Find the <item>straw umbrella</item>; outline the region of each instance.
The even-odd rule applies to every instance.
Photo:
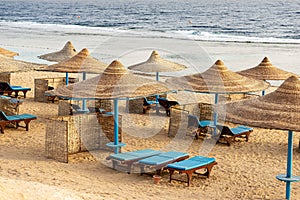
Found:
[[[177,85],[179,89],[184,90],[202,93],[210,93],[215,94],[215,104],[219,103],[218,102],[219,94],[234,93],[244,93],[264,90],[270,85],[263,81],[257,80],[240,75],[228,69],[221,60],[217,60],[214,65],[204,72],[186,76],[176,77],[167,80],[166,82],[173,85]],[[217,114],[218,113],[214,112],[214,127],[216,127],[217,121]],[[216,134],[216,128],[214,128],[214,134]]]
[[[173,62],[161,58],[157,51],[152,51],[151,55],[150,56],[147,61],[143,62],[133,65],[129,66],[128,69],[137,71],[146,72],[155,72],[156,74],[156,80],[159,80],[159,72],[166,72],[179,71],[184,69],[187,68],[186,66]]]
[[[286,199],[290,199],[291,186],[291,182],[295,182],[300,180],[300,177],[294,176],[292,174],[292,157],[293,131],[300,131],[299,120],[300,122],[300,81],[296,76],[292,76],[279,86],[277,90],[266,95],[258,98],[236,102],[229,103],[225,104],[226,114],[226,119],[231,122],[266,128],[285,130],[288,130],[288,143],[287,166],[287,174],[277,176],[277,179],[286,182]]]
[[[103,72],[103,71],[107,65],[107,64],[100,61],[94,58],[90,55],[90,53],[87,48],[84,48],[78,53],[74,56],[66,60],[59,62],[59,63],[48,66],[49,67],[44,70],[48,71],[57,72],[64,72],[66,73],[66,77],[68,77],[68,73],[83,73],[83,78],[85,81],[86,77],[86,73],[99,73]],[[65,83],[68,84],[68,83],[69,82]]]
[[[76,50],[73,45],[70,41],[68,41],[61,50],[54,52],[38,56],[38,58],[46,60],[55,62],[59,62],[70,58],[77,54]]]
[[[187,68],[187,67],[181,64],[180,64],[166,60],[160,57],[160,56],[157,51],[152,51],[151,55],[150,56],[147,61],[143,62],[133,65],[129,66],[128,69],[137,71],[146,72],[155,72],[156,74],[156,80],[159,81],[159,72],[170,72],[179,71],[184,69]],[[158,106],[158,96],[156,96],[156,106]]]
[[[238,74],[256,79],[261,80],[285,80],[291,76],[293,75],[298,76],[290,72],[285,71],[274,66],[272,64],[268,58],[266,57],[265,57],[258,66],[248,69],[237,72]],[[263,94],[264,96],[264,92],[263,90]]]
[[[68,73],[83,73],[83,80],[87,79],[86,78],[86,73],[93,73],[98,74],[104,71],[104,69],[108,65],[104,63],[99,61],[91,56],[88,50],[89,49],[84,48],[77,54],[71,58],[49,66],[45,69],[43,69],[43,70],[55,72],[65,72],[66,74],[66,85],[68,85]],[[86,111],[86,103],[87,102],[83,101],[82,109]]]
[[[11,57],[6,56],[2,55],[0,55],[0,73],[5,72],[18,72],[22,71],[23,72],[46,67],[46,65],[44,64],[38,64],[22,61],[16,60]]]
[[[141,77],[133,74],[126,70],[124,66],[118,61],[113,61],[104,71],[103,73],[97,76],[68,86],[60,87],[51,92],[50,91],[50,95],[56,95],[60,97],[66,98],[79,99],[112,99],[114,103],[114,142],[107,145],[114,148],[115,148],[115,153],[118,153],[118,149],[124,144],[118,144],[118,100],[125,99],[133,99],[161,93],[166,93],[172,90],[168,89],[166,84]]]
[[[17,56],[20,54],[15,52],[14,52],[0,47],[0,54],[5,56],[12,57]]]

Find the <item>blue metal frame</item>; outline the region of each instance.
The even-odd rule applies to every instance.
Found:
[[[83,100],[82,103],[82,109],[83,111],[87,111],[88,113],[88,109],[86,107],[86,100]],[[86,72],[83,72],[83,80],[86,80]]]
[[[291,182],[298,182],[300,179],[300,177],[298,176],[293,176],[292,173],[292,167],[293,149],[293,131],[289,130],[288,135],[288,144],[287,161],[287,167],[286,174],[281,174],[276,176],[276,177],[278,180],[286,182],[286,199],[289,200],[290,200],[291,186]]]
[[[66,85],[70,84],[69,83],[69,75],[67,71],[66,73]]]
[[[158,103],[159,105],[158,101],[159,95],[156,95],[156,112],[158,112]],[[156,81],[159,81],[159,72],[156,72]]]
[[[213,134],[214,137],[217,133],[216,134],[217,130],[217,126],[218,116],[217,112],[214,112],[213,116],[214,118],[214,124],[213,131],[214,129]],[[216,106],[218,104],[219,96],[219,94],[217,93],[215,93],[215,102],[214,102]]]
[[[115,99],[113,100],[114,104],[114,142],[107,143],[106,146],[114,148],[114,153],[117,154],[119,153],[119,149],[123,146],[125,146],[125,143],[121,143],[121,141],[119,144],[119,136],[118,132],[119,134],[118,119],[118,99]]]

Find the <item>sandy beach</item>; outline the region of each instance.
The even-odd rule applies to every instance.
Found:
[[[88,152],[72,155],[68,163],[61,163],[45,157],[45,128],[48,118],[57,116],[58,103],[42,103],[33,101],[34,91],[28,93],[20,109],[20,113],[28,113],[38,116],[37,120],[32,121],[28,133],[23,129],[5,128],[5,134],[0,134],[0,200],[6,200],[69,199],[95,200],[106,199],[209,199],[213,200],[226,199],[284,199],[285,193],[285,183],[276,180],[276,175],[285,173],[287,148],[287,132],[283,131],[255,128],[248,142],[238,141],[229,147],[223,144],[216,144],[206,156],[214,157],[218,163],[213,169],[210,179],[195,177],[190,188],[183,183],[177,182],[168,183],[169,176],[167,172],[163,173],[160,185],[153,184],[152,177],[146,175],[130,174],[114,170],[109,167],[110,162],[95,156],[99,154],[101,158],[105,158],[110,152]],[[182,56],[178,59],[189,63],[193,66],[201,66],[193,69],[200,72],[208,68],[218,59],[222,59],[229,69],[236,71],[255,66],[267,55],[274,65],[298,74],[297,61],[300,56],[299,44],[270,44],[211,42],[199,42],[183,40],[159,39],[149,38],[143,41],[132,37],[126,37],[90,36],[88,40],[82,35],[57,34],[57,35],[37,34],[32,30],[20,32],[10,30],[2,33],[1,47],[21,53],[14,59],[38,63],[51,64],[36,58],[39,55],[60,49],[66,41],[71,40],[78,50],[85,47],[91,50],[92,55],[99,59],[109,63],[114,59],[119,59],[126,65],[145,60],[149,55],[150,47],[160,49],[164,52],[171,52]],[[169,119],[163,114],[159,117],[163,123],[159,127],[155,127],[159,132],[148,138],[142,138],[129,134],[123,135],[123,140],[127,145],[122,151],[130,151],[147,148],[163,149],[175,139],[167,137]],[[14,73],[10,84],[34,88],[34,78],[63,76],[57,73],[29,71]],[[192,156],[205,152],[205,146],[202,140],[193,140],[189,137],[185,139],[192,142],[185,150]],[[299,133],[295,131],[294,138],[294,153],[293,174],[300,175],[300,155],[298,151]],[[132,114],[130,118],[138,120],[132,127],[138,129],[143,127],[146,115]],[[295,182],[292,186],[292,199],[300,199],[300,185]],[[133,52],[141,54],[132,57]],[[201,59],[194,58],[200,54]],[[138,47],[142,43],[145,48]],[[156,114],[152,112],[150,116]]]
[[[4,134],[0,133],[0,200],[144,200],[242,200],[283,200],[286,195],[286,184],[276,179],[277,174],[287,174],[288,131],[254,127],[248,142],[239,139],[229,146],[220,143],[212,144],[210,139],[196,139],[182,126],[169,136],[169,131],[179,117],[171,123],[163,108],[158,114],[154,109],[145,114],[129,113],[126,100],[119,100],[119,113],[121,117],[122,142],[126,144],[122,149],[122,153],[149,148],[162,151],[180,151],[188,153],[190,157],[197,156],[214,157],[217,163],[213,168],[209,178],[194,175],[190,187],[186,183],[175,181],[169,182],[169,171],[163,170],[159,184],[154,184],[153,177],[145,174],[140,176],[139,169],[135,164],[131,173],[113,169],[111,160],[105,159],[114,152],[102,148],[69,155],[67,164],[47,157],[50,151],[65,153],[75,146],[84,149],[91,144],[105,147],[106,141],[99,139],[104,130],[100,130],[101,121],[88,121],[94,124],[84,124],[88,120],[97,118],[93,113],[85,116],[76,121],[87,126],[66,125],[58,111],[64,101],[47,102],[35,101],[35,88],[40,89],[40,97],[44,100],[43,91],[48,86],[42,81],[35,87],[35,80],[43,78],[66,77],[65,73],[50,72],[33,70],[56,63],[37,58],[41,55],[61,50],[68,40],[72,43],[78,53],[85,47],[93,58],[108,64],[116,59],[127,67],[147,60],[154,49],[161,57],[187,66],[185,70],[174,72],[160,72],[160,80],[164,81],[168,78],[204,72],[216,63],[222,63],[230,70],[236,72],[258,66],[266,56],[275,67],[300,75],[299,65],[300,51],[299,1],[215,1],[193,0],[135,1],[77,0],[69,1],[3,0],[0,6],[0,47],[14,52],[19,55],[9,59],[0,54],[0,69],[1,77],[8,78],[6,72],[11,72],[9,81],[11,85],[31,88],[25,98],[21,97],[22,102],[17,113],[34,115],[38,118],[30,122],[28,131],[21,127],[16,128],[11,123],[5,129]],[[183,104],[193,104],[196,100],[210,104],[214,103],[214,94],[196,94],[184,91],[189,94],[176,93],[166,96],[171,100],[177,100]],[[293,132],[293,176],[300,176],[300,132]],[[296,182],[291,184],[291,199],[296,200],[300,199],[300,184]],[[283,81],[270,81],[272,86],[265,91],[267,94],[276,89]],[[293,107],[296,101],[291,101],[286,94],[286,109],[292,108],[294,113],[298,108]],[[262,121],[277,122],[282,126],[282,121],[262,114]],[[112,132],[113,117],[106,115],[107,129]],[[135,74],[154,80],[155,74],[135,72]],[[80,80],[84,77],[82,73],[68,73],[70,77]],[[289,118],[289,113],[281,113],[291,123],[300,124],[293,118]],[[73,140],[60,140],[68,130]],[[230,128],[239,125],[224,121]],[[256,98],[262,94],[259,90],[252,97]],[[219,103],[228,95],[220,95]],[[187,178],[176,173],[175,178]],[[251,107],[243,115],[255,110]],[[48,138],[57,139],[55,145]],[[97,74],[87,74],[88,79]],[[239,85],[240,77],[233,86]],[[84,134],[88,139],[77,136]],[[65,145],[69,145],[70,149],[66,150]],[[255,81],[244,81],[249,84]],[[50,121],[55,118],[57,122]],[[70,51],[74,52],[73,46]]]
[[[229,147],[223,144],[218,144],[206,155],[217,159],[218,164],[214,167],[210,178],[195,177],[190,188],[183,183],[173,181],[172,184],[168,182],[169,176],[167,172],[163,172],[160,185],[153,184],[152,177],[146,175],[130,174],[114,170],[108,167],[111,163],[94,155],[100,154],[102,158],[110,154],[107,152],[88,152],[72,155],[70,157],[69,163],[62,163],[45,158],[45,125],[48,118],[57,116],[58,105],[54,103],[42,103],[33,101],[33,91],[30,91],[20,108],[20,113],[28,113],[36,115],[38,119],[31,122],[28,133],[23,129],[5,128],[5,134],[0,134],[0,158],[1,162],[0,169],[0,200],[18,199],[16,200],[54,199],[144,199],[256,199],[283,199],[285,192],[285,184],[277,180],[276,175],[285,173],[286,166],[287,132],[283,131],[255,128],[250,137],[249,142],[239,141]],[[160,119],[165,120],[165,124],[161,125],[161,131],[153,136],[146,138],[141,138],[128,134],[123,135],[123,140],[127,145],[122,151],[129,151],[146,148],[162,149],[175,139],[167,137],[168,129],[168,118],[162,114]],[[22,85],[34,88],[33,78],[62,75],[57,73],[35,72],[25,72],[15,73],[11,84]],[[299,133],[294,133],[294,174],[299,174],[300,168],[298,146]],[[191,156],[201,154],[203,150],[203,139],[193,141],[186,150]],[[292,199],[299,199],[300,184],[294,183],[292,193]],[[142,119],[146,115],[132,114],[132,119]],[[135,128],[144,127],[143,123],[135,123]],[[156,115],[154,111],[151,115]],[[185,138],[190,141],[190,137]]]

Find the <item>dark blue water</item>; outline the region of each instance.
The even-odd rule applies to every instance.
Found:
[[[62,0],[28,0],[24,1],[8,0],[6,1],[0,0],[0,27],[47,29],[47,31],[59,31],[57,25],[62,29],[73,27],[69,32],[80,34],[103,34],[103,31],[125,31],[128,33],[143,35],[147,33],[155,37],[175,37],[179,34],[190,39],[201,40],[228,41],[290,43],[300,43],[300,1],[294,0],[223,0],[137,0],[74,0],[70,1]]]

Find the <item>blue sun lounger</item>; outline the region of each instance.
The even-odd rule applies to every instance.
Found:
[[[196,130],[191,131],[195,134],[195,138],[198,139],[200,135],[201,136],[206,136],[206,134],[208,131],[208,127],[212,127],[214,122],[209,120],[202,120],[200,121],[198,117],[194,115],[188,115],[188,128],[196,128]]]
[[[217,163],[214,158],[205,157],[201,156],[195,156],[185,160],[181,161],[170,164],[167,165],[167,168],[170,173],[170,182],[173,180],[181,181],[182,182],[186,182],[189,186],[192,180],[193,174],[195,174],[207,176],[208,179],[214,165],[218,164]],[[181,174],[187,174],[187,181],[186,181],[179,179],[172,178],[173,175],[175,171],[179,172]],[[206,169],[206,173],[201,173],[195,172],[200,169]]]
[[[15,123],[16,124],[16,128],[20,127],[22,127],[18,124],[23,121],[25,124],[26,131],[30,130],[29,129],[29,124],[31,120],[37,119],[37,117],[33,115],[29,114],[24,114],[8,116],[2,111],[0,111],[0,121],[1,133],[4,133],[4,128],[7,124],[11,123]]]
[[[157,105],[157,102],[155,101],[151,101],[146,99],[148,98],[144,97],[143,108],[143,114],[145,114],[147,110],[148,110]]]
[[[7,82],[0,82],[0,94],[8,93],[6,94],[11,95],[14,91],[16,99],[18,96],[18,94],[21,90],[23,93],[25,99],[26,97],[26,93],[32,89],[30,88],[26,88],[19,86],[12,86]]]
[[[224,125],[217,125],[217,129],[218,129],[220,133],[220,137],[219,140],[220,142],[225,141],[229,147],[233,142],[234,142],[236,138],[245,138],[247,143],[251,132],[253,132],[253,128],[241,125],[238,126],[233,128],[229,128],[228,126]]]
[[[125,165],[125,170],[129,173],[131,172],[131,168],[133,164],[139,160],[162,153],[163,152],[151,149],[142,149],[144,150],[139,150],[131,152],[120,153],[116,154],[112,154],[105,159],[110,160],[112,160],[113,168],[116,169],[116,165],[117,166]]]
[[[141,170],[141,174],[150,172],[155,171],[156,171],[157,174],[160,174],[163,169],[169,164],[175,162],[187,159],[189,156],[189,154],[182,152],[172,151],[167,152],[163,153],[153,156],[143,159],[140,160],[136,163],[140,166]]]

